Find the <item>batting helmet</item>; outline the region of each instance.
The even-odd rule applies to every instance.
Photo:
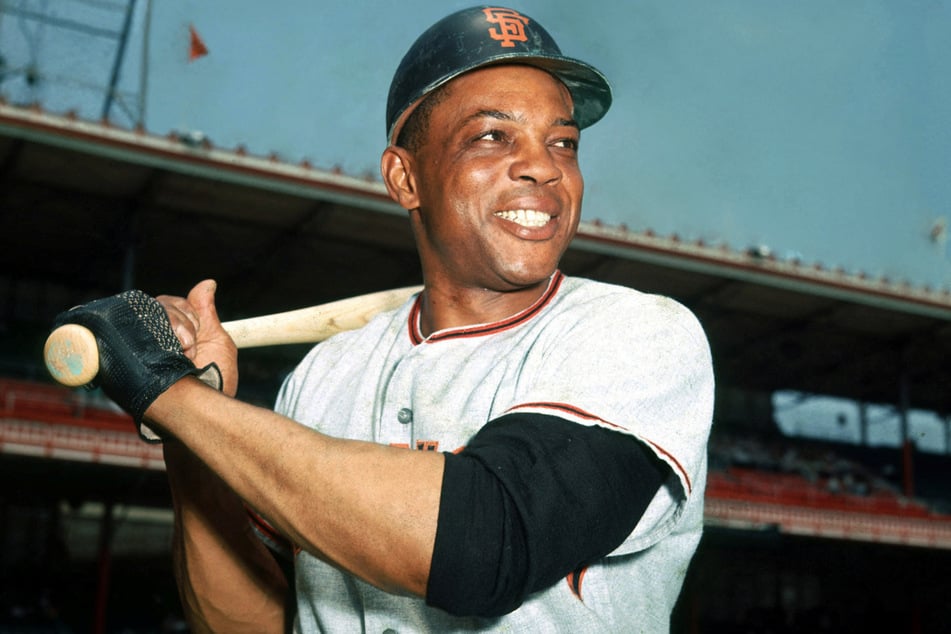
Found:
[[[581,128],[592,125],[603,117],[612,102],[611,89],[605,77],[595,68],[581,61],[563,56],[555,41],[543,27],[528,16],[508,8],[477,6],[453,13],[434,24],[419,37],[406,53],[396,71],[390,87],[386,114],[387,136],[389,142],[394,143],[403,125],[411,112],[426,95],[461,74],[486,65],[509,63],[527,64],[546,70],[558,78],[569,89],[574,105],[574,117]]]

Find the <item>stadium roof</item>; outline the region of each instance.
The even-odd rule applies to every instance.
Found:
[[[402,211],[389,201],[380,182],[247,153],[243,148],[221,149],[193,136],[161,136],[0,103],[0,236],[4,301],[0,334],[6,350],[0,368],[19,377],[37,373],[39,359],[32,356],[54,314],[65,307],[133,285],[152,293],[184,293],[196,281],[212,276],[219,281],[219,302],[222,318],[231,319],[297,308],[374,290],[414,284],[421,280],[410,231]],[[710,337],[720,388],[759,392],[794,390],[855,398],[877,403],[898,403],[905,394],[909,406],[949,412],[947,359],[951,357],[951,291],[912,286],[900,280],[873,279],[815,264],[779,260],[754,246],[712,246],[585,222],[562,265],[566,272],[674,296],[697,312]],[[245,356],[244,382],[274,384],[277,374],[290,366],[300,351],[274,349]]]

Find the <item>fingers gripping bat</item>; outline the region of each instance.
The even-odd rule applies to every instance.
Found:
[[[361,295],[307,308],[222,323],[238,348],[244,348],[299,343],[317,343],[337,333],[362,327],[376,314],[399,307],[412,295],[421,290],[422,286],[413,286]],[[94,334],[84,326],[68,324],[54,330],[48,337],[44,347],[44,357],[47,369],[56,381],[66,386],[75,387],[89,384],[99,372],[99,352]]]

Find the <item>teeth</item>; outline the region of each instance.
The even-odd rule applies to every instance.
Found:
[[[535,210],[517,209],[519,210],[509,210],[497,212],[495,215],[499,217],[525,227],[539,227],[543,226],[549,222],[551,218],[549,214]]]

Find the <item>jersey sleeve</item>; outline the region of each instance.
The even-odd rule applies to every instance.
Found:
[[[547,329],[546,337],[526,359],[523,384],[510,411],[553,414],[584,425],[601,425],[636,437],[671,469],[671,478],[656,496],[636,529],[615,554],[635,552],[651,545],[671,531],[690,496],[702,496],[706,473],[706,446],[712,419],[714,379],[708,341],[697,319],[688,309],[670,298],[621,289],[575,306]]]
[[[549,587],[614,550],[638,522],[669,470],[636,440],[598,426],[582,426],[557,417],[534,414],[509,414],[486,424],[460,453],[446,453],[438,520],[427,591],[427,603],[456,615],[499,616],[517,608],[529,595]]]

